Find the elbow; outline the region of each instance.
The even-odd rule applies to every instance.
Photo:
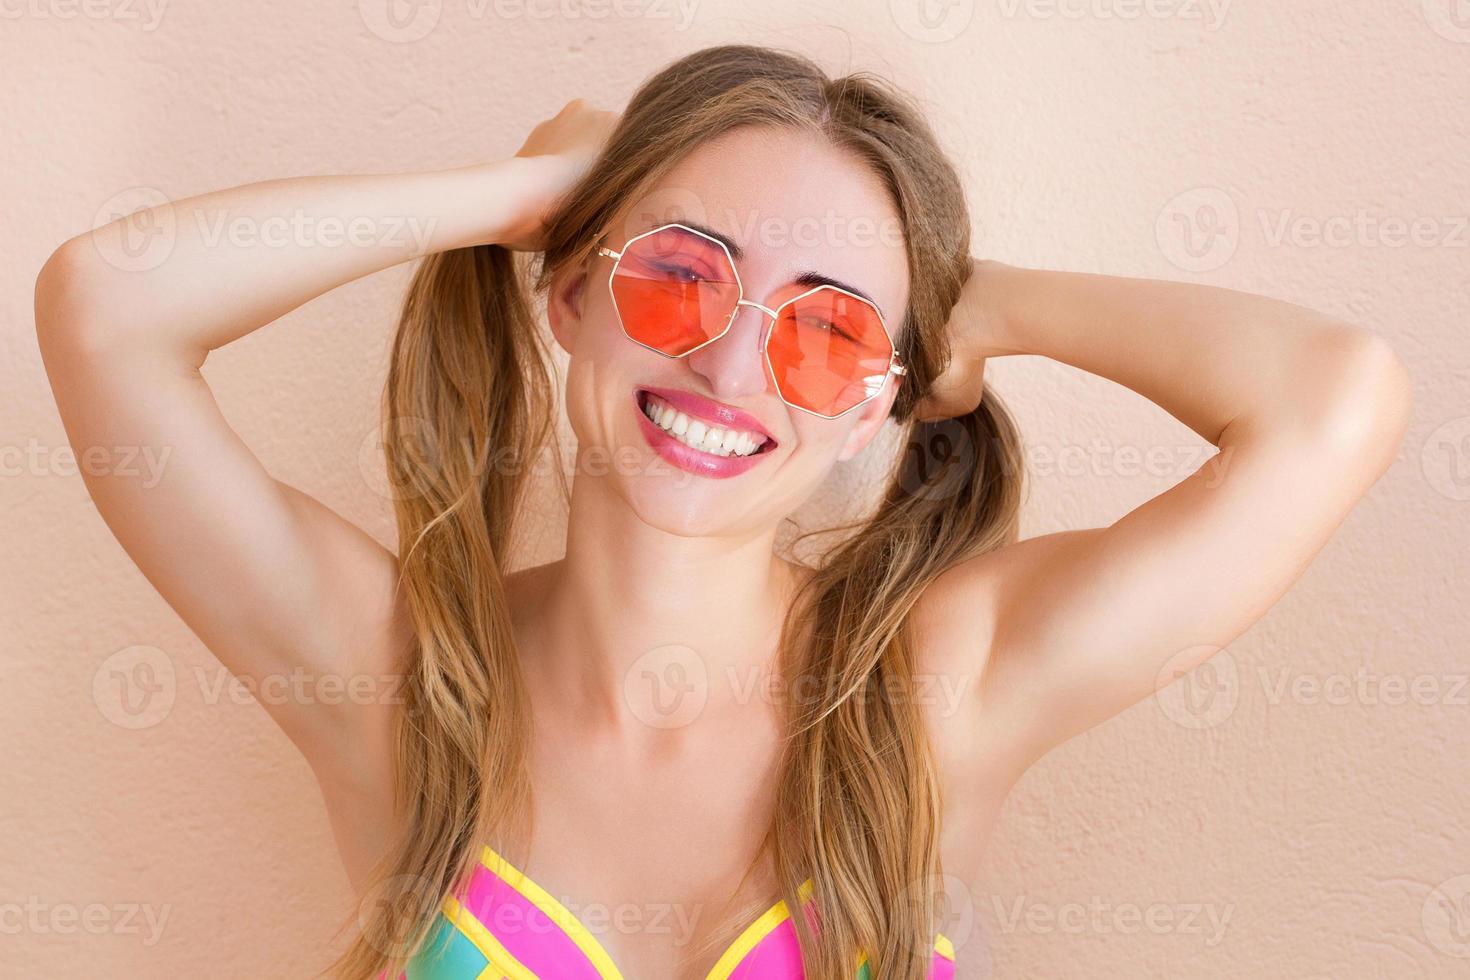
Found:
[[[81,281],[85,276],[83,266],[84,258],[79,255],[81,243],[78,237],[65,242],[54,250],[40,269],[34,287],[34,307],[37,332],[43,339],[60,331],[63,327],[76,321],[76,309]]]
[[[1396,456],[1408,427],[1412,411],[1412,380],[1402,359],[1385,337],[1364,329],[1354,329],[1340,349],[1339,369],[1336,373],[1331,397],[1324,399],[1328,409],[1320,414],[1319,436],[1333,449],[1355,459],[1371,471],[1374,479],[1387,470]]]
[[[89,233],[68,240],[53,251],[38,273],[34,288],[34,312],[37,337],[43,354],[55,350],[63,341],[71,350],[77,345],[84,347],[94,343],[100,329],[97,305],[91,298],[95,293],[96,272],[94,267],[98,257],[89,240]]]

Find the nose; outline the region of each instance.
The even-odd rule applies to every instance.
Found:
[[[726,333],[688,356],[689,367],[707,381],[714,396],[722,400],[730,400],[757,395],[767,390],[767,379],[762,344],[772,320],[769,310],[759,304],[742,300]]]

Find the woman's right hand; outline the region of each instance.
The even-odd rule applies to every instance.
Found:
[[[497,238],[496,243],[515,250],[536,251],[544,247],[545,222],[563,196],[578,182],[598,156],[620,117],[618,112],[598,109],[580,98],[569,101],[555,116],[537,123],[514,157],[528,162],[534,173],[511,222]]]

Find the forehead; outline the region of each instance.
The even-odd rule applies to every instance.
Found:
[[[697,147],[630,207],[623,221],[624,239],[671,220],[713,230],[736,246],[740,277],[749,295],[766,297],[779,292],[797,293],[806,288],[789,284],[810,272],[830,277],[874,298],[895,328],[906,304],[909,278],[901,222],[883,180],[851,152],[835,147],[817,134],[746,126],[722,135]]]

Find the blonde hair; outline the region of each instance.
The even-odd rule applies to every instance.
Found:
[[[551,215],[533,289],[542,293],[559,271],[587,261],[606,224],[702,142],[741,126],[785,127],[817,134],[851,153],[884,181],[902,223],[912,285],[896,340],[909,371],[890,412],[906,439],[875,510],[851,525],[806,578],[783,623],[780,690],[800,693],[783,704],[787,726],[774,813],[765,839],[787,907],[799,907],[798,886],[812,877],[821,931],[794,915],[808,979],[851,980],[860,949],[883,980],[921,980],[928,974],[937,924],[939,785],[914,680],[916,656],[905,626],[916,599],[944,569],[1015,539],[1021,487],[1018,436],[1009,415],[990,390],[972,414],[935,423],[917,423],[912,411],[951,358],[945,327],[970,270],[968,219],[961,184],[915,105],[881,78],[863,72],[833,79],[803,56],[762,47],[728,44],[699,50],[665,67],[639,88],[591,169]],[[525,817],[528,718],[505,590],[511,540],[532,461],[552,437],[557,406],[546,343],[514,252],[483,245],[431,255],[417,269],[399,324],[384,401],[385,437],[401,547],[401,582],[418,636],[397,737],[396,776],[403,835],[375,872],[376,901],[360,913],[361,933],[334,966],[336,976],[361,980],[399,969],[422,943],[444,897],[461,889],[483,843]]]

